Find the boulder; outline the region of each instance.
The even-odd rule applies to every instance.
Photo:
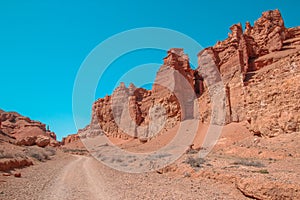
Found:
[[[38,137],[37,135],[36,144],[37,146],[41,147],[45,147],[50,144],[50,138],[46,136],[39,135]]]
[[[19,139],[20,140],[17,140],[16,144],[21,146],[25,145],[23,146],[32,146],[36,144],[37,137],[35,136],[27,136],[27,137]]]

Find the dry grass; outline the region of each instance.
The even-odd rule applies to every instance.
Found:
[[[198,158],[189,157],[183,162],[189,164],[191,167],[196,168],[200,168],[202,165],[203,163],[204,165],[205,161],[203,158],[196,157]]]
[[[5,152],[4,150],[0,150],[0,159],[5,158],[14,158],[13,154],[11,153]]]
[[[32,147],[28,147],[25,151],[26,156],[30,157],[42,162],[46,161],[51,159],[51,156],[55,155],[56,152],[54,148],[50,147],[42,148],[35,146],[30,146]]]
[[[262,163],[258,161],[255,161],[242,158],[243,159],[240,159],[234,162],[233,164],[236,165],[250,166],[255,167],[264,167],[266,166]]]
[[[22,152],[14,153],[10,151],[0,150],[0,159],[6,159],[21,158],[26,158],[26,155],[23,153]]]
[[[90,153],[85,149],[70,149],[64,148],[62,149],[64,153],[69,153],[77,155],[85,155]]]

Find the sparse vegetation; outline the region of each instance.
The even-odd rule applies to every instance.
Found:
[[[49,156],[52,156],[56,154],[56,152],[55,148],[48,146],[47,146],[43,149],[45,149]]]
[[[249,166],[258,167],[264,167],[266,166],[262,163],[258,161],[256,161],[245,159],[241,159],[236,161],[232,164],[237,165]]]
[[[198,158],[188,157],[184,162],[190,165],[191,167],[196,168],[200,168],[203,163],[204,165],[205,161],[203,158],[196,157]]]
[[[22,152],[17,152],[15,153],[11,151],[1,150],[0,151],[0,159],[6,159],[21,158],[26,158],[26,155]]]
[[[63,151],[65,153],[69,153],[79,155],[85,155],[89,153],[86,149],[68,149],[64,148]]]
[[[262,174],[269,174],[268,170],[267,169],[264,169],[257,171]]]
[[[197,154],[199,151],[200,150],[192,149],[188,149],[186,152],[186,154]]]
[[[267,174],[269,174],[269,171],[266,169],[262,169],[257,171],[251,171],[254,173]]]
[[[15,156],[13,154],[3,151],[5,150],[0,150],[0,159],[5,158],[12,158]]]
[[[36,146],[32,146],[32,147],[27,148],[25,152],[27,156],[28,156],[42,162],[51,159],[50,157],[56,154],[55,149],[51,147],[41,148]]]
[[[39,161],[44,162],[42,161],[49,160],[50,159],[48,155],[46,154],[42,154],[38,152],[37,153],[33,152],[32,152],[28,155],[33,158],[34,158]]]

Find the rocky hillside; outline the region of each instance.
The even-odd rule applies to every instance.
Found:
[[[31,120],[30,118],[22,116],[18,113],[14,112],[6,112],[0,109],[0,128],[2,135],[4,135],[8,138],[15,140],[14,144],[28,146],[37,145],[41,147],[44,147],[48,145],[53,146],[57,146],[60,144],[56,140],[56,136],[54,132],[52,132],[46,128],[46,125],[38,121]]]
[[[108,136],[126,139],[139,137],[140,139],[153,137],[156,132],[162,133],[169,130],[186,117],[177,94],[186,90],[188,86],[174,86],[175,93],[170,90],[169,86],[178,82],[175,74],[165,73],[166,69],[173,69],[181,74],[186,79],[197,98],[200,112],[199,119],[204,123],[210,122],[212,112],[207,79],[202,69],[206,66],[201,62],[202,56],[209,55],[211,64],[217,67],[221,75],[221,80],[226,93],[224,109],[226,113],[225,123],[247,121],[249,130],[255,135],[271,137],[281,134],[300,131],[299,101],[300,97],[300,82],[296,81],[300,75],[300,27],[292,28],[286,28],[279,10],[265,11],[253,26],[247,21],[244,30],[241,24],[236,24],[230,27],[231,32],[226,40],[217,42],[213,47],[209,47],[198,53],[199,65],[196,70],[191,69],[188,56],[184,54],[183,49],[175,48],[169,50],[163,64],[157,73],[157,78],[151,91],[135,87],[132,83],[128,88],[122,83],[111,95],[97,100],[94,104],[92,110],[92,123],[85,131],[81,131],[82,136],[86,135],[86,130],[93,131],[94,135],[103,133]],[[156,108],[156,104],[163,105],[164,109]],[[164,82],[165,87],[159,85]],[[186,99],[193,99],[191,95]],[[150,122],[155,118],[155,123]]]
[[[32,165],[36,162],[44,161],[50,159],[50,155],[51,156],[55,154],[55,150],[53,147],[59,146],[60,144],[56,139],[56,134],[46,129],[46,125],[38,121],[34,121],[15,112],[6,112],[0,109],[0,171],[9,172],[3,175],[11,175],[11,170],[18,168],[21,168]],[[20,177],[21,173],[15,172],[15,176]]]

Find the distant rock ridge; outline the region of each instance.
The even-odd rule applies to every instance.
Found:
[[[226,40],[217,42],[213,47],[204,48],[198,55],[199,61],[204,54],[209,56],[211,64],[219,70],[226,94],[226,104],[224,108],[226,112],[225,123],[245,121],[249,129],[253,134],[270,137],[294,131],[300,131],[299,101],[300,97],[300,71],[300,27],[286,28],[279,10],[272,10],[263,13],[253,26],[247,21],[244,31],[241,24],[236,24],[230,27],[231,32]],[[127,88],[123,82],[115,90],[112,95],[97,100],[92,107],[92,123],[81,133],[85,137],[91,130],[95,135],[99,134],[126,139],[131,138],[155,137],[153,130],[157,131],[161,134],[169,130],[187,117],[182,111],[179,100],[173,92],[157,83],[164,81],[166,85],[182,91],[186,90],[187,86],[182,88],[176,84],[178,77],[171,73],[166,73],[166,69],[172,69],[180,73],[188,83],[197,97],[197,105],[200,110],[197,117],[204,123],[210,123],[211,113],[211,103],[205,76],[201,71],[205,64],[199,62],[196,70],[191,69],[188,57],[181,48],[173,48],[168,51],[163,64],[158,71],[155,82],[151,91],[136,87],[132,84]],[[151,115],[156,116],[155,127],[151,127]],[[154,107],[158,104],[163,105],[163,109]],[[222,126],[223,122],[212,121]],[[190,107],[196,106],[191,103]],[[162,125],[163,129],[159,130]]]

